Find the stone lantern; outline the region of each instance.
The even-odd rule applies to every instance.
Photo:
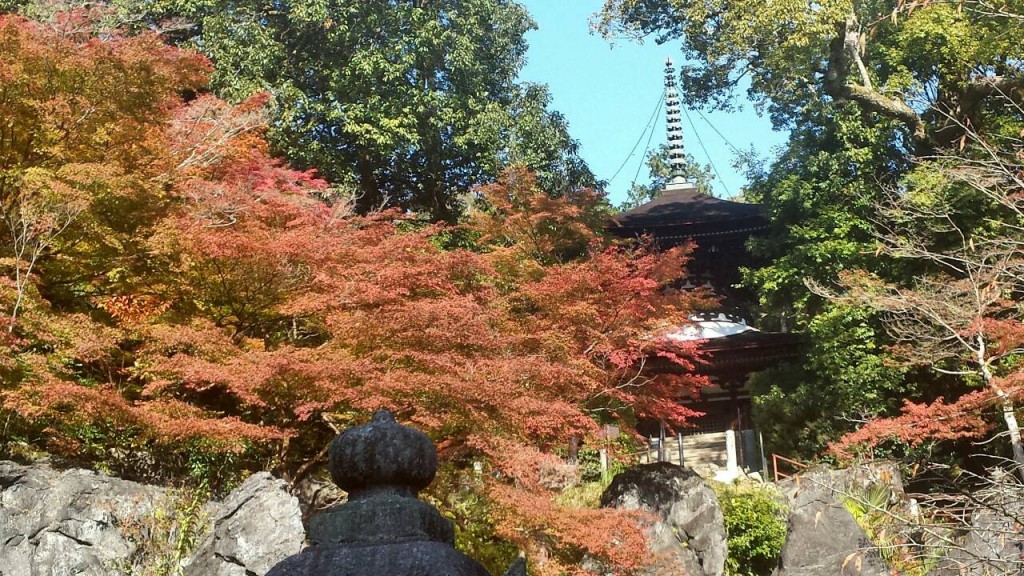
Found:
[[[311,519],[309,535],[314,545],[274,566],[266,576],[490,576],[482,565],[459,552],[454,546],[454,527],[434,507],[418,499],[417,494],[431,483],[436,473],[437,459],[435,447],[426,435],[415,429],[398,424],[388,411],[378,411],[368,424],[346,430],[333,440],[329,453],[329,469],[333,481],[350,495],[348,502]],[[504,576],[526,576],[525,562],[519,558]]]

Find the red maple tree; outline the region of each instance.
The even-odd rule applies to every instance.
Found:
[[[584,552],[610,560],[625,571],[641,565],[643,538],[633,516],[612,511],[576,510],[557,505],[543,478],[570,436],[593,437],[600,422],[618,421],[626,430],[639,414],[680,422],[690,414],[675,399],[704,382],[699,376],[655,376],[637,372],[642,359],[662,352],[658,332],[686,322],[695,297],[665,289],[683,273],[686,249],[657,253],[644,246],[614,247],[601,239],[601,198],[589,191],[551,199],[525,170],[514,170],[479,192],[483,207],[461,228],[426,224],[407,214],[352,215],[344,202],[325,202],[332,189],[312,173],[297,171],[270,157],[261,134],[263,95],[235,107],[205,94],[185,101],[179,95],[200,90],[209,65],[193,53],[165,46],[153,35],[99,38],[0,16],[0,98],[12,115],[13,137],[0,140],[0,159],[11,177],[0,178],[5,213],[54,220],[19,207],[38,190],[73,190],[79,208],[57,235],[48,223],[32,225],[33,261],[18,249],[16,217],[5,222],[16,241],[5,245],[0,302],[11,311],[0,367],[2,408],[24,443],[117,468],[118,458],[150,453],[155,470],[202,454],[235,458],[243,468],[268,468],[295,482],[313,470],[333,434],[383,406],[433,436],[451,466],[485,461],[489,479],[479,487],[493,504],[496,531],[532,553],[541,573],[558,573]],[[668,356],[692,373],[693,350],[682,349]]]

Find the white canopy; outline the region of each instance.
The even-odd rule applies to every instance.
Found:
[[[696,317],[692,318],[693,324],[677,328],[664,335],[667,339],[678,341],[689,341],[720,338],[751,331],[757,332],[756,329],[746,324],[745,320],[733,321],[724,314],[720,313],[717,317],[710,319]]]

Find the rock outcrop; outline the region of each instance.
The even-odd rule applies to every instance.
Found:
[[[224,500],[213,520],[212,529],[192,553],[184,572],[184,576],[262,576],[281,560],[301,551],[305,537],[298,500],[287,493],[286,484],[264,472],[251,476]]]
[[[1024,515],[1024,490],[1012,483],[974,496],[979,506],[971,516],[969,529],[957,539],[954,546],[948,546],[949,550],[934,572],[935,576],[1018,576],[1024,573],[1024,531],[1021,526]]]
[[[884,564],[864,532],[842,502],[847,496],[877,481],[862,470],[833,471],[823,470],[802,474],[798,482],[792,481],[782,487],[789,500],[788,534],[780,556],[780,563],[773,576],[888,576],[892,573]],[[898,475],[883,473],[890,478],[890,484],[898,485]]]
[[[162,490],[82,470],[55,471],[45,465],[21,466],[11,462],[0,462],[0,576],[115,576],[125,573],[124,563],[129,562],[138,546],[126,529],[140,518],[152,517],[166,497]]]
[[[653,526],[649,535],[649,547],[664,569],[664,562],[675,562],[688,576],[722,576],[728,551],[723,515],[717,497],[707,482],[692,470],[668,463],[655,463],[634,467],[616,476],[601,497],[602,506],[633,510],[637,509],[652,512],[660,518]]]
[[[163,488],[122,480],[85,470],[55,470],[43,463],[26,466],[0,461],[0,576],[119,576],[137,571],[148,562],[167,562],[187,566],[186,574],[197,576],[264,575],[272,565],[300,549],[305,538],[297,500],[285,492],[283,484],[264,474],[254,475],[222,503],[210,503],[193,517],[208,522],[208,534],[189,558],[178,558],[179,550],[166,540],[177,536],[183,528],[175,524],[173,517],[182,496]]]

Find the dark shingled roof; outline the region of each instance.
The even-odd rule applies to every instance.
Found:
[[[648,229],[653,227],[719,223],[724,224],[730,221],[746,221],[745,225],[756,224],[767,226],[768,220],[762,205],[737,202],[717,198],[698,192],[696,188],[685,188],[680,190],[668,190],[653,201],[615,216],[609,229],[613,231],[617,228],[639,228]]]
[[[696,341],[703,360],[696,371],[703,373],[741,372],[746,373],[757,371],[775,365],[784,360],[791,360],[798,357],[804,341],[802,335],[797,333],[786,333],[750,331],[717,338]],[[652,358],[649,364],[653,369],[669,373],[682,373],[682,368],[661,358]]]
[[[798,345],[802,339],[802,335],[796,333],[764,332],[752,330],[746,332],[700,341],[700,350],[713,354],[717,352],[739,352],[754,349],[760,349],[766,346],[772,346],[782,348],[787,348]]]

